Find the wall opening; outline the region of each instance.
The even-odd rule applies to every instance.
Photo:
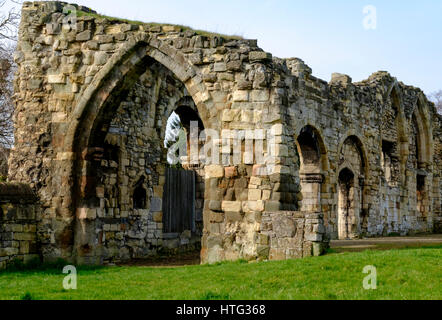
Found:
[[[416,184],[417,188],[416,192],[417,204],[418,220],[421,220],[421,222],[425,222],[427,218],[426,201],[427,198],[426,193],[426,176],[424,175],[418,174],[417,177],[417,182]]]
[[[384,173],[384,177],[386,181],[389,186],[394,187],[398,185],[400,172],[400,166],[397,149],[397,143],[385,140],[382,141],[382,147],[381,164]]]
[[[419,109],[417,109],[413,115],[410,124],[410,136],[408,166],[408,170],[414,172],[414,176],[416,179],[416,193],[415,197],[416,205],[416,218],[423,232],[426,228],[426,224],[428,219],[428,214],[430,211],[429,192],[426,167],[426,161],[424,161],[430,157],[425,152],[426,136],[424,126],[421,120]],[[420,104],[418,104],[418,108],[420,108]],[[413,196],[412,192],[409,196]]]
[[[320,171],[320,152],[318,142],[315,133],[312,128],[309,126],[302,130],[298,138],[298,144],[301,150],[301,163],[304,171]]]
[[[368,162],[365,156],[363,144],[357,136],[352,135],[345,140],[340,151],[339,171],[338,180],[338,204],[337,217],[338,231],[337,229],[338,238],[355,238],[367,232],[368,224],[368,205],[365,200],[366,186],[366,181],[368,172],[367,163]],[[349,179],[351,179],[351,185],[348,190],[344,187],[348,186]],[[346,204],[351,205],[347,210]],[[348,225],[348,229],[343,227]]]
[[[76,150],[82,157],[77,160],[75,169],[78,178],[76,187],[77,193],[75,204],[78,218],[75,225],[74,249],[79,263],[101,263],[124,261],[135,259],[146,259],[161,253],[173,254],[200,251],[203,226],[202,212],[204,205],[204,168],[190,168],[183,162],[174,167],[170,165],[167,157],[169,146],[165,146],[166,128],[169,117],[173,114],[178,117],[181,128],[186,131],[189,121],[197,121],[199,130],[203,130],[197,107],[183,83],[172,74],[166,67],[150,58],[145,58],[114,92],[107,95],[107,101],[93,100],[89,109],[98,108],[84,119],[77,132]],[[170,179],[172,170],[178,170],[177,176],[187,176],[177,182]],[[168,205],[172,199],[176,205],[172,211]],[[184,210],[185,214],[180,216],[180,210]],[[186,202],[190,203],[190,207],[186,209]],[[177,187],[173,192],[166,192]]]
[[[133,197],[133,205],[134,209],[140,209],[142,210],[147,209],[147,194],[146,190],[143,185],[144,183],[145,178],[143,176],[138,182],[134,190]]]
[[[407,122],[401,97],[399,92],[397,86],[394,86],[384,106],[383,110],[381,126],[382,146],[382,151],[381,158],[384,171],[385,185],[389,191],[389,195],[395,197],[394,201],[399,205],[400,201],[397,191],[391,189],[396,189],[405,183],[406,176],[405,172],[406,168],[408,138],[406,130]]]
[[[302,129],[300,134],[297,139],[298,154],[300,155],[300,174],[301,192],[303,198],[300,207],[301,211],[308,212],[322,212],[321,197],[322,185],[324,178],[322,172],[322,160],[321,143],[322,141],[316,130],[312,126],[307,126]]]
[[[163,226],[163,230],[165,234],[183,233],[184,232],[191,233],[197,237],[201,237],[203,226],[202,215],[204,207],[204,195],[205,191],[204,178],[204,167],[199,158],[199,152],[204,142],[201,134],[205,129],[192,101],[187,101],[186,104],[179,105],[171,115],[168,121],[168,127],[164,144],[167,150],[167,155],[168,167],[166,171],[166,181],[164,186],[163,213],[164,217]],[[178,164],[175,160],[179,160]]]
[[[340,172],[339,177],[339,198],[338,221],[338,231],[340,240],[346,240],[355,238],[357,234],[355,203],[356,202],[355,195],[355,176],[352,171],[346,168]]]

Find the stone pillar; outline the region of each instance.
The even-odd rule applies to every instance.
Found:
[[[324,215],[321,213],[306,213],[305,216],[304,236],[303,253],[303,257],[315,256],[319,256],[325,253],[329,246],[329,240],[326,234],[326,230],[324,224]]]
[[[321,194],[322,184],[324,180],[324,176],[321,174],[301,174],[300,177],[301,183],[301,187],[303,198],[301,207],[299,211],[306,212],[322,212],[321,198]]]

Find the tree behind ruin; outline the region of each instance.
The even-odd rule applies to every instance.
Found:
[[[438,113],[442,115],[442,90],[440,90],[438,91],[433,93],[429,96],[430,100],[431,100],[435,103]]]
[[[13,7],[6,12],[0,12],[0,178],[7,175],[7,160],[9,151],[13,144],[13,114],[14,108],[12,99],[13,95],[13,77],[15,70],[15,64],[13,58],[16,40],[18,23],[20,16],[16,9]],[[6,7],[6,0],[0,0],[0,10]],[[20,4],[12,0],[10,4]]]

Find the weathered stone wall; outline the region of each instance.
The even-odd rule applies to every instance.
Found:
[[[183,84],[195,104],[206,129],[251,129],[258,128],[273,129],[281,138],[282,122],[279,111],[282,101],[271,98],[271,91],[281,85],[274,77],[271,56],[256,48],[256,41],[227,39],[199,35],[192,31],[182,31],[180,27],[167,26],[131,25],[87,16],[78,18],[76,31],[62,29],[62,3],[25,3],[23,10],[19,46],[16,58],[20,71],[16,80],[17,94],[16,131],[17,143],[10,161],[10,179],[29,183],[38,193],[43,205],[44,213],[39,224],[46,233],[41,239],[43,255],[48,258],[61,256],[74,259],[79,255],[77,244],[84,245],[76,234],[81,225],[85,206],[82,202],[82,192],[95,178],[90,169],[95,148],[100,148],[101,129],[137,81],[155,60],[171,71],[176,79]],[[233,168],[227,160],[224,166],[215,166],[206,171],[204,226],[202,242],[203,261],[211,249],[206,246],[212,241],[222,242],[225,250],[230,250],[223,237],[231,226],[227,218],[232,211],[242,220],[246,211],[257,211],[286,209],[295,210],[297,189],[289,172],[283,172],[278,153],[273,161],[277,164],[269,173],[267,190],[260,195],[253,194],[249,202],[249,179],[260,173],[253,171],[253,158],[240,168]],[[252,237],[229,255],[230,259],[237,259],[255,243]],[[290,184],[290,195],[283,200],[276,193],[272,198],[267,192]],[[223,159],[231,158],[232,150],[224,150]],[[87,206],[93,216],[97,205],[92,203]],[[219,202],[221,209],[211,210],[209,205]],[[277,149],[284,151],[284,142],[279,138]],[[92,237],[87,243],[93,243],[97,232],[86,233]],[[216,222],[211,222],[210,215],[217,215]]]
[[[104,125],[105,130],[95,134],[100,141],[96,141],[90,155],[90,166],[88,183],[82,187],[82,198],[79,202],[77,215],[79,222],[75,231],[76,249],[79,262],[102,263],[146,258],[161,253],[181,252],[200,249],[202,230],[201,226],[193,235],[191,230],[185,230],[180,234],[163,234],[163,209],[162,205],[167,159],[164,143],[168,118],[179,106],[197,110],[183,85],[174,78],[173,74],[158,63],[152,62],[149,68],[140,78],[112,115],[110,121]],[[202,214],[204,195],[204,188],[197,195],[198,200],[197,207],[197,223],[202,222]],[[143,205],[137,207],[134,197],[135,191],[139,187],[147,197]],[[199,188],[203,183],[204,171],[198,172]]]
[[[434,227],[434,220],[439,216],[440,206],[430,199],[439,198],[440,190],[433,194],[434,187],[439,188],[434,175],[440,175],[440,167],[437,162],[441,155],[435,147],[433,132],[438,126],[436,113],[433,104],[427,100],[421,90],[402,84],[385,72],[374,73],[368,80],[353,84],[348,76],[335,74],[329,84],[311,76],[311,71],[300,59],[279,61],[281,67],[287,75],[291,85],[288,91],[287,126],[287,136],[297,138],[306,126],[314,127],[318,142],[318,151],[321,158],[316,169],[310,169],[315,175],[319,169],[324,177],[318,198],[322,208],[328,235],[333,239],[338,238],[339,206],[339,174],[343,168],[349,168],[355,176],[354,186],[359,185],[359,191],[355,190],[353,197],[358,199],[355,219],[358,223],[358,236],[379,236],[394,233],[406,234],[418,232],[432,232]],[[360,155],[345,155],[348,151],[345,143],[350,138],[355,141],[354,151]],[[425,177],[422,193],[423,197],[417,193],[417,180],[419,175]],[[392,146],[392,150],[384,152],[384,143]],[[298,144],[301,154],[303,148],[295,141],[288,145]],[[415,121],[419,121],[418,128],[412,128]],[[294,154],[289,156],[296,158],[296,149],[292,148]],[[358,163],[352,163],[354,157],[359,158]],[[412,161],[413,154],[417,160]]]
[[[221,135],[225,130],[256,130],[253,142],[255,148],[261,144],[269,157],[264,162],[245,152],[240,165],[235,162],[234,144],[221,148],[222,163],[199,168],[199,203],[203,210],[202,262],[240,259],[276,259],[298,257],[321,253],[330,239],[338,238],[344,222],[348,225],[347,237],[376,236],[397,232],[402,234],[433,231],[441,217],[441,163],[440,118],[420,90],[398,82],[386,72],[375,73],[366,81],[354,84],[348,76],[335,74],[329,83],[311,76],[311,69],[298,59],[278,59],[259,49],[255,40],[230,39],[215,35],[203,35],[176,26],[135,24],[83,14],[77,17],[75,25],[69,24],[61,2],[26,2],[23,7],[16,58],[19,68],[16,80],[16,144],[10,158],[9,178],[30,185],[38,195],[43,211],[38,220],[38,240],[45,259],[61,257],[82,262],[102,262],[146,256],[165,246],[165,236],[161,236],[162,214],[161,209],[166,161],[162,144],[167,117],[183,102],[197,113],[205,129],[213,129]],[[133,189],[138,183],[148,194],[146,209],[134,208]],[[263,138],[267,130],[275,137],[272,143]],[[288,231],[281,227],[281,219],[289,224]]]
[[[37,245],[37,228],[36,223],[37,217],[40,211],[34,194],[30,188],[25,185],[0,183],[0,269],[6,267],[11,261],[18,260],[26,262],[39,257]]]
[[[257,242],[258,246],[257,250],[261,259],[282,260],[304,257],[321,255],[324,249],[323,243],[326,236],[324,226],[323,215],[319,214],[304,212],[279,212],[269,213],[265,212],[262,217],[261,231]]]
[[[434,143],[434,155],[435,153],[434,161],[434,165],[435,169],[434,174],[434,183],[431,197],[434,210],[434,231],[438,233],[442,233],[442,116],[438,115],[434,117],[433,125],[434,125],[433,133]]]

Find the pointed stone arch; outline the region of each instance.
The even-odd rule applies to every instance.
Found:
[[[322,186],[324,182],[324,172],[328,169],[327,150],[323,138],[317,129],[311,125],[306,125],[298,130],[295,141],[300,160],[300,174],[301,192],[303,196],[300,207],[301,211],[312,212],[321,212],[322,210],[321,196],[322,190]]]
[[[139,70],[146,58],[151,58],[158,62],[173,73],[185,86],[197,107],[205,127],[216,127],[219,120],[210,113],[211,107],[213,103],[209,93],[202,81],[202,76],[199,71],[185,59],[183,55],[172,47],[163,43],[159,40],[144,34],[140,34],[127,41],[127,42],[118,52],[113,55],[102,69],[97,74],[89,85],[83,92],[75,105],[65,140],[63,153],[74,152],[74,146],[80,124],[91,120],[87,119],[88,114],[95,118],[103,105],[116,89],[121,88],[126,77],[136,78],[140,75],[141,70]],[[95,110],[91,110],[91,105],[96,105]]]
[[[367,151],[363,141],[364,141],[363,137],[355,130],[351,129],[344,134],[343,137],[340,142],[338,148],[338,152],[341,152],[344,145],[349,139],[352,139],[356,146],[360,154],[362,162],[363,169],[363,173],[365,177],[368,177],[370,170],[370,162],[369,160]]]
[[[338,227],[338,240],[346,240],[357,237],[357,215],[355,205],[355,189],[357,188],[356,177],[352,169],[346,166],[339,170],[338,177],[338,219],[337,223]]]
[[[411,161],[409,170],[411,171],[409,184],[410,196],[413,205],[412,209],[415,209],[417,223],[423,232],[428,230],[428,224],[432,219],[432,203],[430,202],[432,181],[431,173],[433,168],[433,151],[434,147],[432,130],[428,115],[428,109],[424,95],[420,93],[417,100],[411,115],[410,124],[411,137],[415,150],[410,150],[410,155],[414,155],[414,157],[409,156]]]
[[[302,158],[302,147],[299,141],[300,136],[304,134],[308,134],[315,142],[315,149],[317,152],[317,162],[315,163],[316,169],[315,169],[317,173],[322,173],[329,169],[328,156],[328,150],[320,132],[315,126],[309,123],[305,123],[305,125],[301,127],[296,131],[295,136],[295,142],[297,149],[298,153]],[[300,159],[302,165],[303,159]]]
[[[368,157],[362,140],[352,129],[339,145],[339,164],[337,172],[337,188],[338,194],[337,223],[337,233],[339,239],[345,239],[356,238],[366,231],[368,215],[366,195],[367,191],[367,179],[370,173]]]
[[[412,116],[415,118],[419,133],[417,138],[419,153],[419,166],[426,169],[432,165],[433,159],[433,149],[434,151],[433,142],[433,135],[431,123],[431,120],[429,119],[428,108],[424,95],[420,93],[416,102]]]
[[[78,257],[78,250],[81,246],[76,242],[88,242],[88,236],[85,236],[85,222],[77,222],[78,217],[80,196],[83,186],[89,184],[87,173],[90,166],[88,159],[101,152],[94,147],[92,132],[97,132],[103,114],[111,114],[125,95],[132,87],[151,63],[157,63],[171,72],[174,76],[185,88],[187,96],[193,100],[200,118],[205,128],[219,129],[219,121],[211,97],[202,80],[202,75],[199,69],[186,60],[184,56],[174,48],[150,35],[138,34],[126,42],[120,50],[111,57],[90,83],[81,93],[80,97],[74,106],[62,147],[59,153],[59,158],[70,159],[66,166],[63,179],[68,180],[71,189],[68,194],[70,206],[70,215],[65,215],[63,230],[74,230],[69,237],[64,237],[61,244],[65,248],[72,248],[73,255]],[[80,229],[82,236],[75,236]],[[92,207],[98,205],[95,200]],[[158,201],[153,203],[159,207]],[[91,250],[89,245],[86,250]],[[86,260],[82,262],[91,263]]]
[[[199,115],[205,127],[218,128],[218,119],[209,112],[216,109],[211,107],[212,103],[210,95],[202,82],[202,77],[197,69],[186,60],[183,55],[172,47],[148,35],[141,34],[133,37],[116,53],[111,57],[107,63],[97,74],[91,83],[83,92],[75,105],[68,130],[64,142],[64,149],[62,154],[67,155],[71,154],[72,159],[78,161],[91,151],[87,149],[91,142],[91,133],[97,125],[96,120],[100,118],[109,99],[114,96],[122,96],[121,92],[127,92],[148,66],[150,60],[158,62],[168,70],[170,70],[185,87],[196,106]],[[74,172],[76,164],[66,171]]]
[[[385,132],[381,132],[381,149],[385,149],[384,142],[385,140],[388,144],[392,144],[395,148],[394,153],[397,153],[398,172],[397,183],[405,184],[406,180],[406,164],[408,159],[409,153],[408,127],[407,123],[408,123],[405,113],[404,105],[401,90],[399,84],[395,78],[384,96],[384,103],[390,100],[392,108],[396,111],[395,120],[393,124],[397,135],[395,141],[389,140],[390,139],[384,140]],[[384,117],[385,109],[383,107],[383,114],[380,116]]]

